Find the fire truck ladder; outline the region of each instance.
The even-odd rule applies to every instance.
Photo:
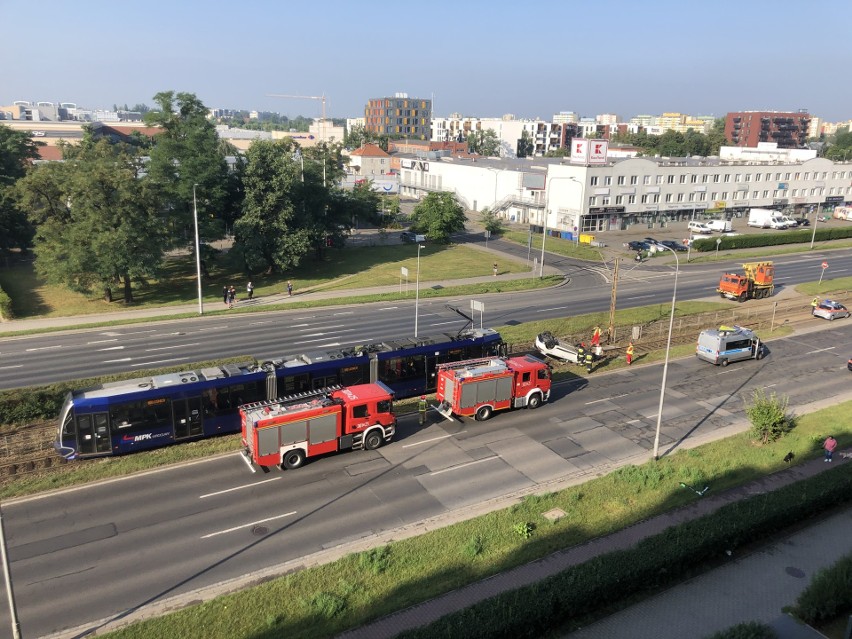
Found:
[[[284,396],[274,399],[251,403],[244,405],[244,409],[251,410],[260,409],[273,406],[287,406],[302,401],[328,396],[335,391],[340,390],[344,387],[338,384],[322,388]]]
[[[503,362],[498,357],[485,357],[484,358],[472,359],[455,362],[450,362],[438,365],[438,370],[455,370],[463,368],[472,368],[492,365],[496,361]]]

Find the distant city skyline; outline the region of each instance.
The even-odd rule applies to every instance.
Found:
[[[852,87],[846,78],[849,56],[845,40],[817,26],[850,24],[852,5],[848,0],[827,0],[812,6],[767,0],[705,4],[656,0],[637,6],[611,0],[589,3],[534,0],[520,5],[502,0],[388,4],[328,0],[321,6],[253,0],[234,5],[212,2],[150,0],[132,11],[117,12],[113,3],[91,0],[81,5],[0,2],[4,17],[0,24],[0,104],[18,100],[72,102],[89,109],[141,104],[155,107],[153,96],[160,91],[192,92],[209,108],[268,111],[290,116],[321,117],[321,101],[272,97],[268,94],[325,95],[327,117],[361,117],[368,99],[403,92],[412,97],[433,99],[433,116],[499,117],[509,112],[519,119],[547,119],[564,110],[586,117],[615,112],[623,122],[636,115],[674,112],[722,117],[729,111],[794,111],[803,109],[829,123],[852,119]],[[795,25],[795,35],[774,25]]]

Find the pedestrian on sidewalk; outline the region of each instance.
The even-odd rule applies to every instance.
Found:
[[[498,266],[497,262],[494,262],[493,265],[493,276],[496,277],[498,273]]]
[[[833,436],[829,435],[824,442],[823,446],[825,453],[824,462],[831,462],[833,453],[836,448],[837,444],[836,440]]]
[[[288,295],[291,296],[292,296],[293,292],[293,287],[291,281],[288,281],[287,285]]]
[[[229,291],[227,286],[223,286],[223,301],[224,305],[228,306],[228,299]]]
[[[253,285],[251,281],[249,281],[247,285],[247,294],[248,300],[252,300],[253,298]]]
[[[632,342],[633,341],[630,341],[626,351],[626,360],[628,365],[631,365],[633,360],[634,350],[634,346]]]
[[[234,303],[236,298],[236,290],[234,286],[231,286],[228,290],[227,296],[228,306],[229,308],[233,308]]]

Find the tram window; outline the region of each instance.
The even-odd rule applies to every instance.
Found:
[[[163,398],[159,399],[128,402],[114,405],[110,409],[110,417],[113,427],[121,432],[129,432],[144,431],[171,423],[171,404],[169,400]]]
[[[309,379],[307,374],[299,374],[301,375],[287,376],[278,381],[279,383],[281,394],[286,395],[308,391],[310,388]]]
[[[211,417],[219,413],[219,389],[214,388],[203,391],[202,395],[202,399],[204,414],[205,417]]]
[[[425,360],[424,356],[393,358],[384,362],[384,372],[383,379],[396,380],[406,380],[415,379],[423,376],[425,372]]]
[[[73,436],[75,433],[75,423],[73,417],[73,415],[70,411],[66,416],[65,420],[63,424],[62,431],[63,436]]]

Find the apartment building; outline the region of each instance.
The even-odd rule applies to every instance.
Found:
[[[755,146],[760,142],[776,142],[780,148],[801,148],[806,146],[809,134],[811,117],[804,109],[794,112],[758,111],[730,112],[726,115],[725,124],[725,137],[735,146],[742,146],[751,147]]]
[[[393,97],[371,98],[365,108],[364,121],[366,130],[376,134],[394,137],[404,137],[425,140],[431,139],[432,100],[417,98],[411,98],[405,93],[396,93]]]

